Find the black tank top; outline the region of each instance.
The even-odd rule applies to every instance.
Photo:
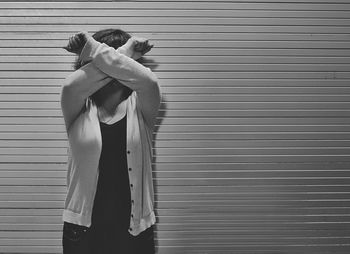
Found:
[[[122,230],[127,230],[129,227],[131,207],[131,197],[129,183],[129,179],[127,167],[126,146],[126,115],[124,118],[115,123],[110,125],[100,122],[102,138],[102,149],[99,164],[99,175],[92,216],[92,224],[97,225],[106,225],[113,226],[113,225]]]

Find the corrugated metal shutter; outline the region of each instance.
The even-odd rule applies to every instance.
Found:
[[[149,55],[150,64],[159,78],[164,94],[164,98],[155,145],[155,177],[158,221],[157,232],[158,253],[335,253],[350,253],[350,177],[349,136],[350,70],[350,0],[317,0],[162,1],[81,2],[0,2],[0,232],[0,253],[61,253],[61,214],[65,195],[66,157],[67,143],[59,103],[60,86],[62,79],[70,73],[73,57],[62,50],[69,36],[80,30],[94,31],[108,27],[119,27],[134,34],[152,39],[156,46]]]

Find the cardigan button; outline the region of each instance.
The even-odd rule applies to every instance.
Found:
[[[132,168],[129,168],[129,171],[132,171]]]
[[[130,150],[129,151],[128,149],[127,154],[130,154]]]

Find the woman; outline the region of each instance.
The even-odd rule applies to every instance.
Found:
[[[75,71],[65,79],[61,93],[61,106],[65,122],[69,144],[68,154],[67,193],[63,215],[63,237],[62,241],[64,254],[140,253],[155,253],[153,227],[155,223],[155,216],[153,208],[154,198],[151,170],[152,154],[152,133],[160,103],[160,92],[157,78],[152,71],[137,61],[153,47],[146,39],[134,37],[119,29],[107,29],[95,33],[92,37],[85,33],[79,33],[72,37],[65,49],[78,55],[75,65]]]

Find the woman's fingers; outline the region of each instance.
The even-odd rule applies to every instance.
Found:
[[[131,52],[130,57],[131,57],[135,60],[139,59],[141,57],[152,49],[153,45],[151,45],[148,39],[133,36],[128,40],[127,44],[130,49]]]
[[[70,52],[75,53],[76,45],[75,41],[73,36],[72,35],[69,39],[68,44],[66,47],[63,48]]]
[[[76,35],[71,36],[68,41],[68,45],[63,48],[69,51],[69,52],[78,54],[79,53],[81,49],[84,45],[85,44],[83,35],[76,34]]]
[[[141,52],[144,54],[145,54],[151,50],[154,46],[155,45],[147,45],[143,51]]]
[[[145,40],[147,41],[138,41],[135,46],[135,50],[141,52],[146,48],[149,40]]]
[[[71,38],[70,36],[69,44],[70,46],[73,50],[77,48],[78,44],[78,40],[77,40],[76,36],[72,36]]]
[[[135,45],[134,50],[137,51],[141,51],[142,47],[142,44],[139,42],[138,41]]]
[[[154,45],[149,44],[149,40],[147,40],[147,41],[139,43],[135,46],[135,51],[141,52],[144,53],[150,51],[151,49]]]
[[[69,51],[69,52],[79,54],[84,45],[85,45],[87,33],[83,32],[81,32],[74,35],[69,38],[68,45],[63,48]]]

